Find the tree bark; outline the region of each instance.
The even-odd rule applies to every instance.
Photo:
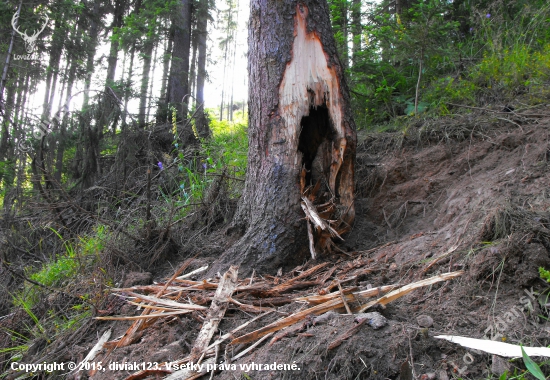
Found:
[[[354,166],[356,143],[355,125],[351,115],[350,100],[330,23],[326,0],[251,0],[249,27],[249,140],[248,165],[245,189],[229,232],[243,234],[240,240],[221,257],[219,268],[235,263],[244,265],[243,270],[275,271],[280,267],[287,267],[303,261],[308,255],[308,238],[304,214],[300,206],[302,194],[301,175],[309,169],[306,180],[313,185],[319,180],[326,184],[327,193],[332,193],[340,213],[341,221],[350,225],[354,218]],[[315,177],[313,167],[317,161],[322,167]]]
[[[118,53],[120,49],[120,45],[118,39],[111,39],[108,59],[107,74],[105,84],[105,92],[109,94],[109,88],[112,88],[115,92],[117,96],[121,96],[120,91],[115,85],[115,75],[118,62]],[[106,95],[101,101],[101,105],[100,108],[104,109],[100,116],[99,125],[100,141],[103,137],[103,130],[112,122],[113,127],[112,130],[114,137],[116,133],[116,124],[114,121],[113,112],[116,106],[112,99]],[[123,24],[124,16],[127,6],[127,2],[124,0],[118,0],[114,2],[115,6],[113,13],[113,20],[110,29],[113,30],[120,28]]]
[[[204,88],[206,76],[207,37],[208,11],[208,0],[199,0],[197,11],[197,42],[198,48],[196,90],[196,99],[198,111],[196,121],[196,126],[200,137],[205,138],[209,136],[210,132],[207,118],[204,111]]]
[[[189,94],[189,66],[191,23],[191,0],[181,0],[181,1],[174,19],[174,42],[172,56],[172,62],[170,74],[169,103],[174,104],[184,120],[187,116],[187,105],[188,97],[184,97]],[[183,101],[183,110],[179,107]]]
[[[138,123],[141,128],[145,128],[148,103],[147,98],[150,71],[151,67],[152,56],[154,45],[154,41],[148,37],[144,43],[143,51],[142,55],[143,57],[143,67],[141,84],[140,93],[140,98],[138,118]]]
[[[360,60],[359,55],[361,51],[362,28],[361,21],[361,0],[352,0],[351,18],[352,18],[351,30],[353,41],[353,46],[352,53],[353,55],[352,60],[352,64],[356,70]]]
[[[10,66],[11,57],[16,33],[15,29],[18,24],[18,17],[15,22],[15,28],[12,28],[10,42],[8,50],[6,55],[6,59],[3,70],[2,75],[0,82],[0,115],[3,114],[3,108],[4,110],[3,101],[3,96],[5,87],[6,87],[8,71]],[[17,12],[20,14],[22,4],[22,0],[21,0],[19,4]]]

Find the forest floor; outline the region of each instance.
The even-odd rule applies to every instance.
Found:
[[[343,308],[323,320],[300,320],[233,362],[237,368],[214,372],[214,379],[478,379],[497,378],[506,370],[520,375],[525,369],[522,359],[511,360],[473,351],[434,337],[438,335],[456,335],[480,339],[485,337],[527,346],[548,346],[550,342],[550,325],[542,294],[548,290],[548,284],[539,277],[539,267],[550,269],[550,119],[541,112],[528,115],[479,112],[417,123],[403,132],[359,133],[356,170],[357,192],[355,225],[340,246],[348,255],[340,253],[311,260],[295,270],[275,276],[256,276],[257,281],[276,286],[323,262],[331,263],[322,270],[333,268],[332,277],[319,274],[301,278],[315,284],[278,293],[282,298],[317,294],[338,277],[344,286],[364,289],[394,284],[404,285],[444,273],[463,270],[464,274],[454,279],[415,290],[403,297],[375,310],[386,318],[386,325],[376,330],[366,324],[360,326]],[[95,360],[103,363],[168,362],[188,356],[203,322],[199,315],[155,319],[133,344],[100,353]],[[111,339],[121,336],[135,321],[95,321],[93,325],[58,361],[81,361],[107,329],[113,329]],[[187,268],[186,273],[214,261],[219,251],[231,243],[221,230],[198,243],[203,248]],[[146,285],[156,281],[161,285],[173,275],[183,260],[154,269],[152,274],[128,273],[122,287]],[[288,302],[281,306],[270,304],[276,311],[256,321],[235,336],[250,332],[306,307],[303,302]],[[162,378],[160,372],[129,377],[136,370],[128,369],[72,374],[69,378],[117,379]],[[252,315],[232,303],[220,322],[219,331],[225,333],[250,320]],[[113,295],[112,315],[140,315],[142,311]],[[241,370],[240,364],[296,364],[295,370]],[[215,290],[203,290],[202,297],[212,297]],[[550,375],[550,365],[543,365],[543,372]],[[347,334],[335,348],[331,343]],[[229,354],[222,349],[219,358]]]

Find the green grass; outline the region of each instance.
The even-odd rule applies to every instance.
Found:
[[[244,175],[246,171],[248,146],[248,138],[247,133],[248,129],[247,122],[247,115],[243,115],[241,110],[234,114],[234,121],[220,120],[211,120],[210,126],[212,133],[212,139],[205,144],[204,148],[210,168],[220,168],[225,166],[238,177]]]
[[[95,229],[94,233],[88,236],[80,237],[78,242],[74,243],[63,238],[56,230],[51,229],[62,241],[65,251],[56,255],[54,259],[44,264],[37,270],[31,267],[26,269],[28,277],[32,280],[48,287],[57,287],[64,286],[78,275],[83,267],[91,265],[99,256],[100,251],[102,250],[105,242],[109,235],[106,227],[102,225],[98,225]],[[20,296],[16,297],[15,301],[15,305],[22,306],[17,300],[26,299],[25,303],[31,308],[39,302],[41,289],[32,284],[27,284],[23,292],[26,297]]]

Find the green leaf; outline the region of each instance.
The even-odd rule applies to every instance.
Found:
[[[524,362],[527,369],[530,373],[538,379],[541,380],[546,380],[544,375],[541,370],[539,366],[527,355],[522,346],[521,345],[521,349]]]

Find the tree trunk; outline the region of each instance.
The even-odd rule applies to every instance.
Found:
[[[226,36],[224,50],[224,56],[223,75],[222,79],[221,92],[220,113],[219,120],[221,121],[223,120],[224,104],[225,89],[226,79],[226,72],[228,64],[229,49],[231,40],[234,34],[233,19],[232,21],[233,11],[233,5],[231,1],[229,3],[229,8],[227,11],[227,17]]]
[[[181,0],[176,14],[174,20],[174,42],[172,56],[172,64],[170,74],[169,102],[175,105],[182,118],[187,118],[187,107],[188,97],[184,97],[189,94],[189,66],[191,23],[191,0]],[[183,110],[180,106],[183,101]]]
[[[157,54],[159,46],[159,44],[156,44],[154,48],[154,54],[151,67],[149,89],[147,97],[149,101],[148,104],[146,116],[146,119],[149,120],[150,114],[151,109],[154,102],[153,101],[153,81],[155,77],[155,71],[157,59]]]
[[[132,91],[133,81],[133,68],[135,53],[135,45],[130,48],[130,59],[128,67],[128,72],[126,78],[122,78],[124,84],[124,109],[122,110],[123,114],[122,121],[122,129],[127,125],[126,120],[128,105]]]
[[[361,21],[361,0],[352,0],[351,18],[352,18],[351,30],[353,41],[353,49],[352,51],[353,55],[352,60],[352,64],[356,70],[360,60],[359,55],[361,51],[362,28]]]
[[[192,51],[190,64],[189,83],[189,94],[195,94],[196,76],[196,70],[197,48],[198,50],[197,42],[198,44],[197,35],[197,28],[192,32],[191,40],[192,40],[191,46],[192,45],[191,51]]]
[[[220,258],[220,269],[236,262],[245,265],[244,271],[259,270],[274,271],[283,266],[288,267],[304,260],[308,255],[308,236],[301,204],[302,191],[301,178],[305,174],[305,181],[314,184],[319,180],[327,185],[326,192],[330,199],[332,193],[343,224],[349,226],[354,220],[354,166],[356,143],[355,125],[352,116],[348,91],[331,28],[326,0],[251,0],[249,27],[249,140],[248,165],[245,189],[231,227],[227,233],[244,233],[240,240]],[[318,170],[313,170],[316,164],[323,166]]]
[[[109,93],[109,87],[117,94],[115,95],[120,96],[120,90],[115,85],[115,75],[118,62],[118,53],[120,48],[118,39],[111,39],[108,59],[107,74],[105,84],[105,92]],[[101,101],[101,107],[103,111],[98,122],[99,125],[100,141],[103,137],[103,129],[109,125],[112,121],[113,129],[113,136],[116,136],[116,124],[112,117],[116,107],[114,100],[109,96],[104,96]],[[126,9],[126,1],[122,0],[117,0],[115,3],[115,8],[113,14],[113,20],[110,29],[120,28],[123,24],[124,16]]]
[[[17,28],[18,22],[18,17],[15,21],[15,26],[11,32],[11,37],[9,47],[6,55],[6,59],[3,70],[2,75],[0,82],[0,114],[4,113],[3,112],[3,96],[5,87],[6,87],[8,71],[10,66],[11,57],[16,33],[15,29]],[[22,4],[22,0],[21,0],[19,4],[17,12],[20,14]]]
[[[159,99],[160,99],[166,103],[166,98],[167,98],[166,94],[168,78],[169,74],[170,58],[171,52],[172,54],[173,34],[169,31],[167,40],[165,45],[165,49],[163,59],[163,72],[160,91],[159,95]]]
[[[233,56],[232,63],[231,86],[231,92],[230,99],[228,107],[228,120],[233,122],[233,102],[235,73],[236,52],[237,46],[237,34],[235,29],[232,35],[234,35],[233,40]],[[235,24],[237,29],[239,22],[239,3],[237,0],[236,9],[236,20]]]
[[[55,94],[58,75],[60,68],[61,56],[65,40],[66,31],[63,27],[63,18],[55,21],[54,33],[53,33],[51,46],[49,52],[50,57],[46,77],[46,88],[44,96],[43,107],[42,120],[47,121],[50,117],[52,106],[53,98]]]
[[[81,139],[85,145],[85,153],[82,170],[82,190],[92,186],[99,168],[98,164],[99,150],[99,134],[97,130],[98,126],[93,126],[91,122],[91,111],[89,106],[91,81],[95,71],[94,60],[95,55],[98,44],[98,38],[100,26],[100,0],[95,0],[91,14],[88,45],[86,48],[87,54],[86,73],[84,86],[83,107],[82,116],[80,120]]]
[[[138,119],[138,123],[141,128],[145,128],[148,103],[147,98],[149,78],[151,66],[152,56],[154,45],[153,39],[147,38],[144,44],[143,51],[143,65],[142,78],[140,92],[140,98]]]
[[[203,109],[198,109],[196,121],[196,126],[200,137],[205,138],[209,136],[210,132],[207,118],[204,111],[204,88],[206,76],[207,37],[208,9],[208,0],[199,0],[197,12],[197,48],[198,52],[197,63],[196,96],[197,108],[201,107]]]

